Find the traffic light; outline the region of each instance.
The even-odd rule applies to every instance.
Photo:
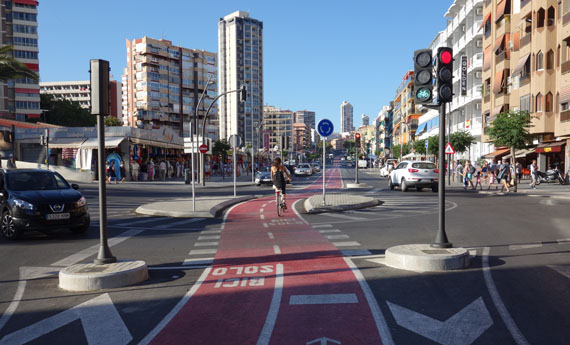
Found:
[[[453,52],[452,48],[444,47],[439,47],[437,55],[436,84],[438,95],[438,104],[440,104],[452,101],[453,91]]]
[[[432,103],[433,91],[433,72],[432,53],[431,49],[421,49],[414,52],[414,71],[415,85],[414,98],[416,104],[421,104]]]
[[[358,149],[361,145],[360,141],[361,137],[360,133],[356,132],[358,133],[355,133],[355,145]]]
[[[240,91],[240,100],[241,102],[245,102],[247,98],[247,90],[245,85],[242,85]]]

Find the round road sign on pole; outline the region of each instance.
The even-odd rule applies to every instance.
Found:
[[[326,119],[323,119],[318,122],[317,126],[317,130],[320,136],[325,137],[326,137],[330,136],[333,132],[334,128],[333,124],[330,120]]]
[[[235,134],[230,136],[230,145],[235,148],[235,147],[239,147],[242,146],[242,140],[241,136]]]
[[[208,146],[205,144],[203,144],[199,146],[199,152],[203,154],[206,154],[204,153],[208,152]]]

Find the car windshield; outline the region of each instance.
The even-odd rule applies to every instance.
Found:
[[[50,172],[36,171],[24,172],[20,171],[15,173],[10,173],[6,175],[6,180],[8,189],[16,191],[35,190],[45,190],[66,189],[70,188],[68,183],[60,176]]]
[[[303,168],[307,169],[310,168],[309,165],[305,164],[301,164],[300,163],[299,168]]]
[[[431,163],[421,162],[419,163],[414,163],[412,164],[412,168],[421,169],[434,169],[436,168],[435,164]]]

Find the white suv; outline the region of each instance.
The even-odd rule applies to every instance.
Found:
[[[413,187],[420,191],[424,188],[431,188],[433,192],[438,192],[438,174],[439,172],[434,163],[427,161],[403,161],[390,173],[389,180],[389,187],[393,190],[395,186],[399,186],[402,191],[405,192],[411,187]]]

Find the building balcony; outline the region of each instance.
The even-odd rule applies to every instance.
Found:
[[[495,64],[497,64],[503,61],[508,60],[507,53],[508,52],[504,51],[497,55],[496,54],[496,59]]]
[[[570,22],[570,11],[565,14],[564,15],[562,19],[563,26],[564,25],[565,25]]]
[[[531,42],[531,37],[532,35],[530,33],[526,35],[522,37],[521,36],[520,43],[520,47],[521,49],[525,46]]]
[[[564,74],[568,72],[569,70],[570,72],[570,60],[567,61],[561,64],[561,74]]]

